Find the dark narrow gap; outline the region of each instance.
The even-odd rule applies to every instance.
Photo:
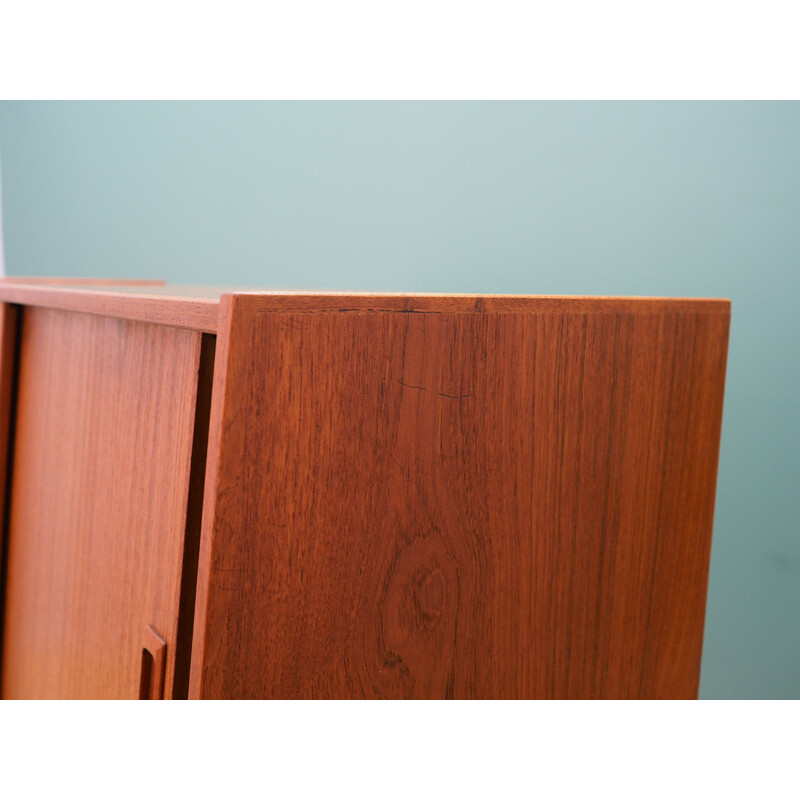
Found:
[[[13,327],[13,344],[11,348],[13,361],[11,371],[7,441],[6,451],[0,454],[0,458],[5,458],[6,469],[5,476],[5,485],[0,488],[3,493],[3,506],[2,530],[0,530],[0,685],[2,676],[4,631],[6,587],[7,581],[11,495],[13,472],[13,457],[15,445],[17,407],[22,331],[23,307],[9,304],[5,310],[14,314]],[[5,330],[0,335],[5,337]]]
[[[192,450],[185,537],[181,578],[173,699],[188,699],[188,693],[200,540],[209,428],[209,423],[216,340],[214,335],[202,334]]]

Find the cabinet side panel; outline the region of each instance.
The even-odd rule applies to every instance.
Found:
[[[217,408],[216,464],[211,478],[215,499],[204,521],[201,579],[204,647],[193,664],[194,697],[344,698],[599,698],[696,696],[699,668],[727,340],[728,314],[566,310],[558,313],[409,313],[342,311],[283,313],[263,310],[243,296],[233,303],[224,379]]]
[[[168,643],[164,697],[173,692],[181,574],[201,339],[201,333],[86,314],[26,307],[21,328],[17,408],[9,520],[2,686],[3,697],[60,698],[131,698],[138,697],[147,625]]]

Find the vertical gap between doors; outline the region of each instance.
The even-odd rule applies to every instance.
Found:
[[[189,487],[180,592],[175,671],[173,687],[173,699],[188,699],[188,693],[200,539],[208,441],[209,424],[216,340],[214,335],[202,333],[191,461]]]
[[[4,328],[0,333],[0,348],[2,348],[2,358],[11,357],[11,366],[3,365],[5,375],[0,375],[0,392],[9,391],[6,447],[4,452],[0,452],[0,457],[5,459],[5,480],[0,489],[3,493],[2,500],[2,528],[0,532],[0,686],[2,686],[2,676],[5,606],[9,541],[11,493],[13,473],[13,461],[15,438],[22,330],[23,310],[22,306],[7,304],[4,313],[12,315],[11,321],[4,324]],[[8,381],[7,387],[1,384],[4,379]],[[7,337],[12,337],[11,345],[7,341]]]

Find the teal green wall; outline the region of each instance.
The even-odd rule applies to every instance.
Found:
[[[730,297],[734,304],[701,690],[703,698],[800,698],[800,326],[800,103],[95,103],[1,103],[0,124],[6,263],[9,274],[153,276],[173,281],[352,290],[656,295]]]

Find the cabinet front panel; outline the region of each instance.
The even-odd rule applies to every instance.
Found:
[[[341,311],[277,313],[259,298],[240,297],[222,307],[199,584],[190,696],[209,698],[688,698],[697,694],[728,326],[728,313],[650,313],[646,304],[591,312],[574,303],[556,313],[359,312],[345,298]]]
[[[164,697],[172,697],[183,555],[201,343],[201,333],[92,315],[25,307],[20,331],[18,388],[7,540],[7,570],[2,658],[2,697],[15,698],[137,698],[142,691],[142,674],[162,684]],[[151,676],[153,631],[167,644],[154,655],[166,674]]]

